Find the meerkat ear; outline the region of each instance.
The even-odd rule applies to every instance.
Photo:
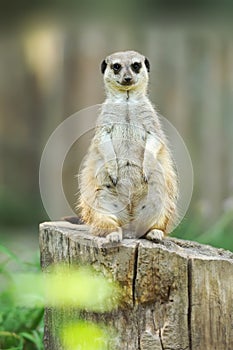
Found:
[[[105,60],[103,60],[103,62],[101,64],[101,71],[103,75],[106,69],[107,65],[107,64]]]
[[[144,62],[148,72],[150,72],[150,64],[148,59],[146,57]]]

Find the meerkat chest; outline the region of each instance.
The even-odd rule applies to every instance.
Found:
[[[145,107],[139,102],[132,101],[128,102],[122,101],[113,102],[108,102],[103,105],[102,114],[99,122],[103,128],[107,128],[110,135],[111,141],[116,155],[124,164],[124,160],[129,160],[133,164],[141,166],[143,155],[145,149],[146,135],[147,132],[144,123],[145,111]]]
[[[143,116],[142,109],[139,103],[122,103],[117,103],[108,106],[107,118],[106,122],[111,126],[111,136],[114,141],[120,140],[126,144],[132,142],[138,142],[141,144],[145,138],[145,134],[146,132],[143,121]]]
[[[133,137],[141,136],[141,134],[145,132],[146,128],[146,123],[148,119],[148,116],[152,116],[153,112],[150,105],[149,105],[143,101],[131,99],[127,100],[120,99],[113,102],[110,100],[108,100],[103,104],[102,111],[99,121],[99,125],[112,125],[117,133],[121,132],[123,137],[131,136]]]

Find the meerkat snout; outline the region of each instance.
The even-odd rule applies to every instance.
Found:
[[[122,83],[120,84],[125,85],[131,85],[133,80],[132,78],[133,77],[128,75],[124,77]]]

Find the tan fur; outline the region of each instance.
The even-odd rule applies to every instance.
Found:
[[[93,235],[108,236],[112,241],[120,240],[122,229],[124,236],[139,237],[156,230],[162,230],[165,234],[174,221],[176,214],[176,206],[178,193],[177,186],[177,177],[168,147],[166,138],[162,130],[158,116],[147,96],[148,78],[148,70],[145,64],[145,57],[135,51],[127,51],[113,54],[107,57],[105,61],[104,81],[106,92],[106,99],[102,106],[97,122],[95,134],[88,151],[79,177],[80,197],[78,207],[81,212],[82,220],[91,226]],[[140,72],[135,72],[132,65],[136,62],[141,64]],[[117,63],[121,65],[120,71],[115,73],[112,66]],[[131,78],[130,83],[125,84],[125,78]],[[117,240],[115,233],[119,233]]]

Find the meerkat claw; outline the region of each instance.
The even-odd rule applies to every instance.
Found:
[[[143,179],[145,183],[148,183],[149,179],[150,175],[149,177],[149,172],[144,169],[144,166],[143,169],[142,173]]]
[[[162,240],[164,237],[164,232],[162,230],[156,229],[154,229],[152,230],[146,234],[145,238],[151,241],[155,241],[156,242]]]
[[[121,242],[123,237],[122,236],[122,231],[119,227],[118,231],[116,231],[109,233],[106,237],[109,242],[113,243],[117,243]]]
[[[114,186],[116,186],[118,181],[118,178],[116,177],[112,177],[114,176],[109,175],[109,177]]]
[[[144,172],[143,177],[143,179],[145,183],[148,183],[148,177]]]

